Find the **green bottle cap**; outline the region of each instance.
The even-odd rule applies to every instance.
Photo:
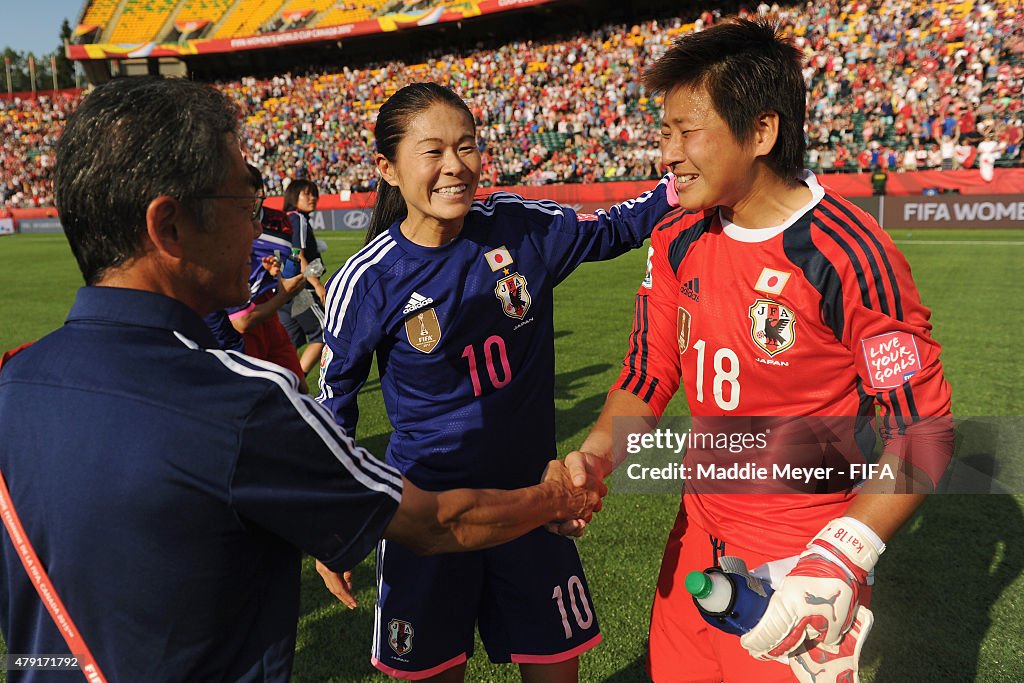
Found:
[[[689,593],[698,598],[705,598],[711,593],[713,585],[710,577],[705,573],[698,571],[693,571],[686,576],[685,583],[685,588]]]

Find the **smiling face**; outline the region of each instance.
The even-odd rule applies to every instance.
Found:
[[[480,179],[481,157],[476,142],[475,127],[471,118],[466,112],[445,103],[437,103],[410,118],[392,161],[378,153],[376,163],[384,181],[399,189],[408,209],[408,216],[401,227],[408,237],[427,229],[452,238],[459,231],[470,208]]]
[[[212,310],[245,304],[249,297],[250,257],[253,239],[260,233],[260,223],[252,219],[253,203],[258,191],[241,155],[236,137],[229,136],[228,148],[230,157],[229,172],[224,182],[215,192],[218,198],[204,199],[210,204],[205,223],[196,215],[182,231],[182,240],[185,250],[187,275],[185,279],[197,290],[197,299]]]

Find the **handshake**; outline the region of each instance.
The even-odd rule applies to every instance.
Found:
[[[601,510],[603,498],[608,490],[603,480],[612,472],[612,464],[608,459],[589,453],[574,450],[562,461],[553,459],[548,465],[543,476],[543,483],[550,483],[559,487],[566,501],[565,511],[546,525],[548,531],[566,536],[578,537],[582,536],[594,513]]]

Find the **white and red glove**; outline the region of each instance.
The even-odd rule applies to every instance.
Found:
[[[859,683],[859,660],[863,644],[871,629],[873,622],[873,613],[867,608],[861,605],[856,612],[856,619],[851,627],[836,646],[816,645],[807,649],[801,648],[789,658],[789,663],[796,680],[802,683]]]
[[[885,548],[885,543],[868,527],[854,518],[844,517],[830,521],[810,542],[794,568],[788,573],[771,599],[764,615],[753,629],[741,637],[741,644],[756,658],[785,660],[802,647],[812,652],[822,647],[835,649],[858,617],[860,593],[869,573]]]

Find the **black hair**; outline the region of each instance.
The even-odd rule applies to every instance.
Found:
[[[120,266],[138,255],[146,229],[146,209],[157,196],[176,197],[206,223],[205,207],[197,197],[215,192],[229,173],[230,136],[238,136],[240,111],[230,98],[212,87],[182,79],[147,76],[115,79],[96,88],[69,117],[57,145],[54,181],[55,199],[63,229],[87,285],[95,284],[109,268]]]
[[[649,91],[667,94],[680,87],[703,88],[709,94],[715,110],[741,144],[751,141],[758,116],[766,112],[775,112],[779,117],[778,139],[765,160],[780,177],[793,178],[803,167],[806,144],[804,130],[806,111],[806,87],[802,72],[803,56],[800,50],[782,34],[779,24],[767,18],[747,19],[734,18],[701,31],[680,36],[644,75],[644,85]]]
[[[284,212],[297,211],[297,204],[299,195],[304,191],[308,191],[314,198],[319,198],[319,189],[313,181],[306,179],[296,179],[289,184],[284,193]]]
[[[396,156],[397,146],[406,134],[410,120],[414,117],[438,103],[447,104],[465,113],[470,121],[474,121],[472,113],[464,101],[451,89],[434,82],[421,82],[408,85],[395,92],[380,108],[374,130],[376,151],[393,163]],[[378,176],[377,195],[365,241],[367,244],[393,224],[407,215],[408,209],[399,189],[390,185]]]

